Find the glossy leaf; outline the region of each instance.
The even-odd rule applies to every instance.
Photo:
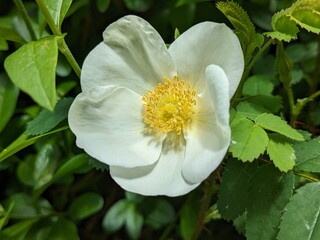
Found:
[[[71,218],[77,221],[82,220],[100,211],[103,206],[104,202],[103,198],[98,194],[93,192],[87,192],[77,197],[71,204],[68,209],[68,212]]]
[[[56,26],[57,26],[59,30],[61,26],[63,21],[72,2],[72,0],[57,0],[53,1],[49,0],[42,0],[45,4],[47,7]]]
[[[278,240],[301,239],[315,240],[320,239],[320,223],[319,219],[320,207],[320,183],[309,183],[302,187],[297,190],[296,194],[294,194],[289,203],[286,205],[285,210],[281,219],[280,229],[279,233],[277,237]]]
[[[12,54],[6,58],[4,66],[12,82],[23,91],[30,95],[39,105],[51,110],[53,110],[56,103],[55,76],[56,65],[57,63],[58,50],[57,41],[60,37],[49,36],[33,42],[30,42],[24,45]]]
[[[105,230],[109,232],[114,232],[120,229],[125,223],[128,210],[129,209],[131,204],[128,200],[124,199],[122,199],[117,202],[109,208],[103,219],[102,225]]]
[[[260,126],[256,125],[250,120],[244,118],[234,124],[231,124],[232,138],[231,144],[229,150],[233,156],[243,161],[252,161],[265,151],[268,143],[268,137],[266,133]]]
[[[130,206],[128,209],[126,219],[126,226],[125,224],[126,230],[131,239],[139,239],[139,238],[142,228],[144,220],[143,216],[138,212],[136,207],[134,204],[130,204]]]
[[[289,138],[299,141],[303,141],[304,139],[302,135],[296,130],[294,129],[283,120],[279,117],[275,115],[266,113],[263,113],[257,117],[255,121],[257,125],[267,130],[268,130],[279,133]]]
[[[269,143],[267,148],[267,152],[269,155],[274,164],[280,171],[287,172],[290,170],[292,170],[295,164],[295,158],[296,160],[295,152],[293,148],[286,138],[278,134],[273,134],[269,135]]]

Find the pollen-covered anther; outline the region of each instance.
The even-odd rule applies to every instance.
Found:
[[[179,136],[191,121],[194,113],[194,108],[196,104],[196,91],[190,87],[190,83],[179,79],[176,75],[172,81],[164,76],[163,83],[159,83],[154,89],[153,91],[149,91],[144,95],[142,99],[144,103],[143,105],[145,109],[143,114],[144,122],[149,125],[149,132],[163,133],[174,132]]]

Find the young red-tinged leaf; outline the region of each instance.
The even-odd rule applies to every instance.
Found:
[[[278,240],[301,239],[312,240],[316,240],[320,239],[320,220],[319,216],[320,210],[320,183],[309,183],[302,187],[297,190],[296,194],[292,196],[289,203],[286,205],[285,210],[281,219],[280,229],[279,233],[277,237]]]

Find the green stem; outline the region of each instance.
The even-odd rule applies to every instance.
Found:
[[[59,49],[61,52],[66,58],[69,63],[72,67],[77,76],[80,78],[81,70],[81,69],[71,52],[69,48],[64,39],[63,38],[60,45],[59,43]]]
[[[317,178],[309,175],[308,174],[296,171],[293,171],[294,174],[305,178],[306,179],[307,179],[313,182],[320,182],[320,179]]]
[[[311,102],[312,101],[317,97],[320,96],[320,90],[318,90],[318,91],[314,93],[308,97],[303,99],[298,99],[297,103],[293,108],[291,115],[291,126],[294,126],[294,124],[298,116],[307,103]]]
[[[232,105],[236,102],[238,101],[236,100],[241,98],[244,85],[245,81],[248,77],[250,73],[251,69],[255,63],[266,49],[273,43],[273,39],[271,39],[263,45],[250,62],[245,68],[245,70],[243,74],[240,82],[236,92],[232,100]]]
[[[27,27],[30,34],[31,38],[33,41],[37,40],[37,37],[35,33],[34,29],[32,25],[31,20],[25,7],[22,1],[23,0],[14,0],[14,2],[18,10],[18,11],[21,15]]]
[[[79,65],[75,59],[68,46],[63,38],[59,43],[59,49],[63,55],[64,55],[76,74],[80,78],[81,69]],[[55,36],[60,36],[62,35],[61,31],[57,25],[55,24],[53,19],[46,5],[43,1],[44,0],[36,0],[37,3],[39,8],[43,14],[52,32]]]
[[[289,105],[291,117],[290,115],[290,124],[293,128],[295,126],[295,122],[297,118],[298,115],[296,110],[297,110],[294,100],[294,96],[292,88],[290,83],[286,83],[288,84],[284,84],[285,92],[286,90]]]

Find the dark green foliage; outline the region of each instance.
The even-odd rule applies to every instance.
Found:
[[[320,206],[320,124],[319,81],[320,47],[319,41],[320,25],[320,0],[291,0],[275,1],[263,0],[239,1],[176,0],[168,1],[142,0],[35,0],[0,0],[0,75],[0,240],[44,240],[166,239],[194,240],[199,232],[199,239],[241,239],[320,240],[320,224],[318,218]],[[230,116],[231,144],[223,162],[207,180],[188,195],[172,198],[160,196],[144,196],[124,191],[109,176],[109,166],[89,156],[76,146],[75,137],[69,129],[67,120],[69,108],[75,96],[81,92],[80,67],[88,53],[102,40],[102,33],[107,26],[128,13],[141,16],[155,27],[168,46],[189,28],[200,22],[212,21],[229,25],[240,40],[245,62],[245,67],[239,90],[231,101]],[[202,161],[196,155],[194,161]]]

